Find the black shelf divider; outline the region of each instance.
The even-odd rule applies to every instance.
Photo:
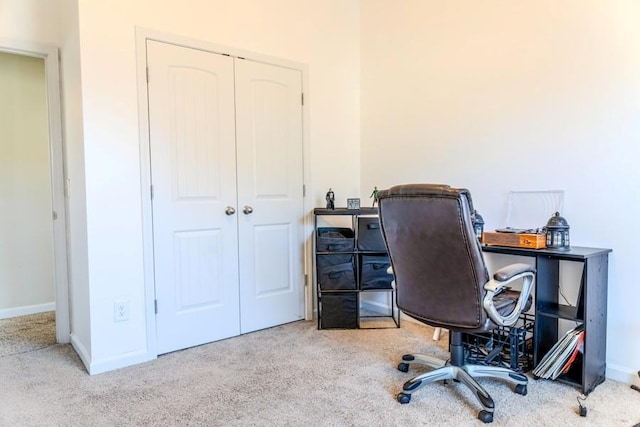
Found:
[[[577,313],[578,311],[578,307],[561,304],[555,304],[551,303],[547,304],[541,302],[539,306],[536,309],[536,314],[539,316],[545,316],[575,321],[582,322],[582,319],[578,317]]]

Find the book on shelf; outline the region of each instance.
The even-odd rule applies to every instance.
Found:
[[[578,354],[582,352],[584,337],[584,325],[579,325],[566,333],[546,354],[534,370],[533,373],[536,377],[550,379],[556,379],[561,375],[566,374],[577,358]]]

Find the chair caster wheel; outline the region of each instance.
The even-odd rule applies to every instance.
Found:
[[[396,396],[398,402],[402,404],[406,404],[410,402],[411,398],[411,396],[412,395],[401,392]]]
[[[515,388],[515,393],[525,396],[527,395],[527,385],[523,384],[517,384]]]
[[[479,419],[484,423],[491,423],[493,420],[493,413],[488,411],[483,410],[478,413],[478,419]]]
[[[409,368],[409,364],[405,363],[400,363],[399,365],[398,363],[397,369],[402,372],[408,372]]]

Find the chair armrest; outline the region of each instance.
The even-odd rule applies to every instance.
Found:
[[[530,294],[535,276],[535,268],[527,264],[521,263],[516,263],[497,270],[494,275],[494,278],[483,286],[487,293],[483,302],[483,306],[491,320],[500,326],[511,326],[516,323],[522,311],[526,304]],[[496,309],[494,305],[493,298],[498,292],[512,282],[522,279],[522,288],[514,309],[509,315],[505,316],[501,315]]]
[[[501,282],[511,279],[514,275],[526,272],[530,272],[535,273],[536,271],[534,267],[528,264],[522,263],[515,263],[502,268],[496,271],[493,276],[494,280]]]

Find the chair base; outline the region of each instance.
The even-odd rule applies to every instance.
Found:
[[[440,359],[425,354],[407,354],[402,357],[402,362],[398,365],[398,369],[403,372],[407,372],[410,363],[414,363],[428,366],[435,369],[419,375],[406,382],[403,387],[403,391],[397,395],[397,400],[403,404],[409,403],[412,393],[430,383],[437,381],[455,380],[467,386],[474,394],[483,408],[478,414],[478,418],[486,423],[493,422],[494,401],[484,388],[474,378],[491,377],[510,381],[516,385],[514,392],[523,395],[527,394],[528,379],[525,375],[504,367],[465,364],[461,366],[452,365]]]

